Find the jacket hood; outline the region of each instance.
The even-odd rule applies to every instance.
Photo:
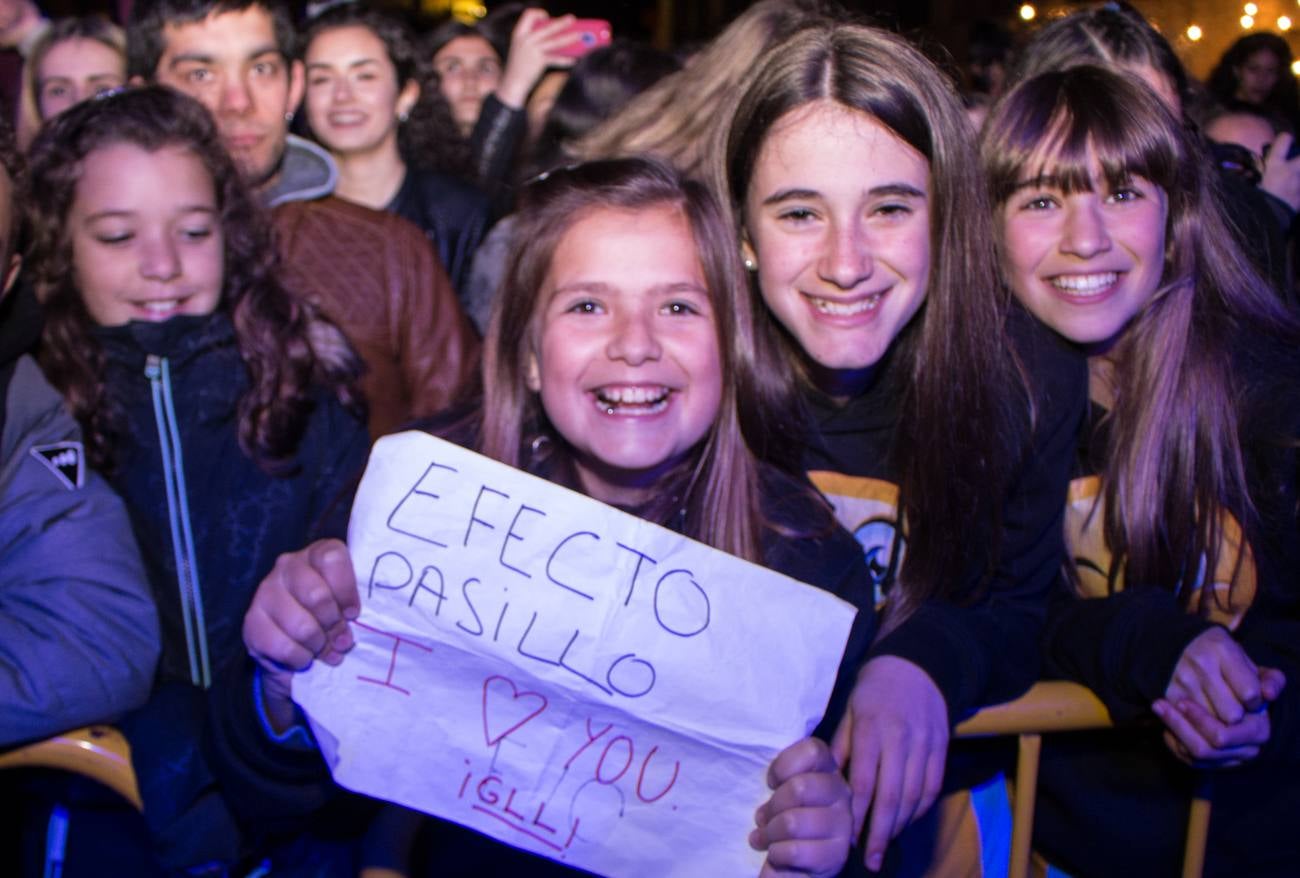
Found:
[[[338,176],[337,167],[328,152],[316,144],[291,134],[286,138],[286,148],[277,182],[261,193],[261,200],[268,209],[290,201],[310,201],[332,194],[337,184]]]

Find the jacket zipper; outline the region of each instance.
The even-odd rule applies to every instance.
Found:
[[[181,442],[174,409],[168,359],[154,355],[148,355],[144,372],[150,383],[156,424],[159,436],[172,540],[181,606],[182,622],[185,633],[192,684],[205,689],[212,685],[201,590],[189,510]]]

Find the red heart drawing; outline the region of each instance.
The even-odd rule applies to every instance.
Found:
[[[541,693],[529,691],[519,692],[514,681],[499,675],[495,675],[486,679],[483,686],[483,723],[486,745],[492,747],[543,712],[549,704],[547,698]],[[509,702],[504,701],[504,693],[493,698],[493,715],[498,718],[502,712],[506,712],[506,720],[519,717],[514,723],[494,737],[489,728],[489,695],[491,691],[501,691],[504,686],[510,688]],[[528,709],[528,702],[520,703],[522,699],[535,699],[539,702],[536,707],[526,714],[522,712]],[[494,683],[502,684],[494,687]]]

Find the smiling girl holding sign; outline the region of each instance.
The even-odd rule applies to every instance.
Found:
[[[490,457],[557,482],[725,551],[826,589],[860,608],[823,732],[832,727],[875,624],[862,554],[799,473],[793,455],[763,463],[746,439],[780,428],[796,407],[783,397],[773,373],[777,358],[753,335],[738,255],[723,216],[705,189],[650,159],[597,162],[555,172],[529,186],[520,220],[521,247],[511,260],[485,347],[482,405],[444,431]],[[262,667],[263,706],[272,729],[286,729],[294,723],[287,668],[305,668],[316,658],[337,664],[354,642],[347,623],[359,612],[359,597],[345,546],[328,541],[281,559],[274,573],[264,581],[245,620],[245,642]],[[833,875],[844,865],[849,843],[848,789],[825,742],[810,737],[781,752],[769,769],[772,798],[759,809],[750,843],[768,852],[767,867]],[[518,853],[480,844],[481,856],[495,864]],[[547,864],[532,859],[516,866],[534,873]]]

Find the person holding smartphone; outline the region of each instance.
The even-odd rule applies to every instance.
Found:
[[[528,128],[528,102],[548,71],[568,69],[583,54],[609,41],[611,34],[608,22],[593,20],[580,21],[571,15],[552,17],[542,8],[528,8],[523,10],[513,28],[502,74],[496,88],[485,99],[470,138],[471,150],[479,183],[492,194],[499,210],[506,213],[510,199],[509,190]],[[493,17],[489,16],[482,25],[489,28]],[[553,93],[558,94],[560,82]]]

